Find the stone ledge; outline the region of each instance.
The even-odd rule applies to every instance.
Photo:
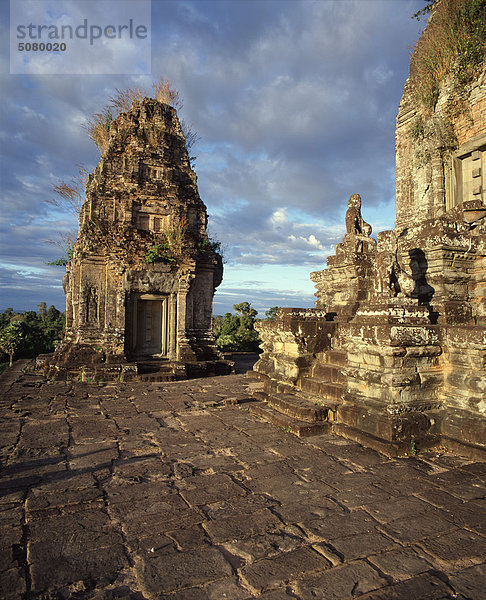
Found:
[[[263,418],[267,421],[299,437],[307,437],[330,432],[331,428],[330,422],[322,421],[311,423],[294,419],[275,410],[265,403],[255,403],[249,406],[250,412]]]

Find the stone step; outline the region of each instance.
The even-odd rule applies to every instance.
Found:
[[[330,350],[326,352],[327,362],[331,364],[339,366],[343,366],[347,364],[347,354],[345,351],[337,350]]]
[[[140,374],[153,373],[158,372],[162,370],[171,370],[170,364],[168,360],[160,359],[158,360],[140,360],[136,361],[138,372]]]
[[[146,382],[167,382],[176,381],[176,375],[171,371],[161,371],[159,372],[143,374],[139,375],[138,380]]]
[[[332,399],[328,398],[323,399],[322,396],[303,391],[302,389],[297,389],[298,397],[308,401],[308,402],[324,408],[327,410],[327,420],[332,421],[335,417],[336,412],[342,401],[341,398],[337,400]]]
[[[176,380],[176,376],[172,367],[168,361],[164,360],[146,360],[144,361],[137,361],[138,377],[138,381],[153,382],[168,382]]]
[[[253,394],[247,393],[249,394],[241,394],[227,397],[222,400],[225,406],[237,405],[247,403],[252,403],[256,402]]]
[[[303,391],[319,398],[326,404],[326,399],[338,401],[342,399],[343,386],[338,383],[331,383],[327,380],[309,376],[306,376],[301,379],[300,386]]]
[[[340,367],[333,364],[325,363],[317,363],[313,368],[312,373],[312,377],[315,378],[329,381],[331,383],[345,383],[345,378],[341,371]]]
[[[262,402],[258,402],[249,405],[249,411],[261,417],[270,423],[282,428],[286,431],[300,437],[307,437],[315,435],[319,435],[330,431],[331,425],[326,421],[320,421],[312,423],[295,419],[282,413],[277,411],[266,403]]]
[[[295,419],[311,423],[327,420],[328,414],[328,408],[326,407],[317,405],[316,403],[292,394],[278,393],[271,393],[267,398],[267,405],[277,411]]]

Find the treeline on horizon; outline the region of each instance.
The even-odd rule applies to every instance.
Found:
[[[53,352],[57,344],[62,337],[65,323],[64,314],[52,305],[48,308],[45,302],[39,302],[38,307],[38,312],[34,311],[15,312],[12,307],[6,308],[0,315],[0,363],[4,368],[6,364],[12,364],[13,359],[24,358],[34,358],[40,354]]]
[[[41,354],[53,352],[63,335],[65,323],[64,314],[52,305],[48,308],[45,302],[40,302],[37,306],[39,310],[16,312],[10,307],[5,309],[0,315],[0,372],[13,363],[13,359],[26,358],[33,358]],[[261,340],[258,333],[253,327],[258,313],[248,301],[233,305],[234,313],[228,312],[223,316],[219,315],[213,318],[213,334],[220,349],[226,352],[238,351],[247,352],[259,352]],[[266,319],[274,320],[278,307],[274,306],[265,312]]]

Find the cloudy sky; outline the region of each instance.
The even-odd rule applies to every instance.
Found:
[[[169,78],[180,91],[185,103],[180,116],[193,125],[201,138],[195,150],[200,195],[208,207],[211,235],[223,243],[226,259],[224,280],[215,297],[214,314],[223,314],[237,302],[250,301],[261,315],[271,306],[312,307],[314,298],[309,272],[323,269],[326,257],[342,237],[348,196],[357,191],[363,198],[363,215],[376,231],[393,227],[395,190],[394,169],[394,130],[397,107],[408,72],[409,55],[424,23],[410,18],[426,1],[419,0],[152,0],[151,4],[151,74],[11,74],[9,1],[1,0],[1,115],[0,308],[33,309],[42,300],[63,310],[64,298],[61,283],[64,268],[45,265],[62,252],[47,241],[76,227],[75,218],[45,202],[53,198],[52,185],[77,173],[77,164],[93,170],[99,154],[82,127],[88,117],[102,109],[117,88],[140,86],[150,90],[153,79]],[[150,69],[142,48],[119,41],[117,56],[131,73]],[[79,11],[79,0],[62,0],[64,10]],[[120,17],[120,0],[109,0],[114,19]],[[103,54],[93,64],[103,72]]]

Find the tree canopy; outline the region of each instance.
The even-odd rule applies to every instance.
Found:
[[[255,318],[258,313],[249,302],[242,302],[232,306],[236,314],[228,312],[224,316],[218,316],[213,319],[213,331],[218,347],[224,351],[244,351],[255,352],[259,350],[260,338],[254,327]]]
[[[17,313],[10,307],[5,309],[0,315],[0,362],[8,361],[11,367],[14,358],[31,358],[43,353],[52,352],[61,338],[64,327],[64,315],[53,306],[47,307],[46,302],[39,302],[37,311],[26,311],[22,313]]]

